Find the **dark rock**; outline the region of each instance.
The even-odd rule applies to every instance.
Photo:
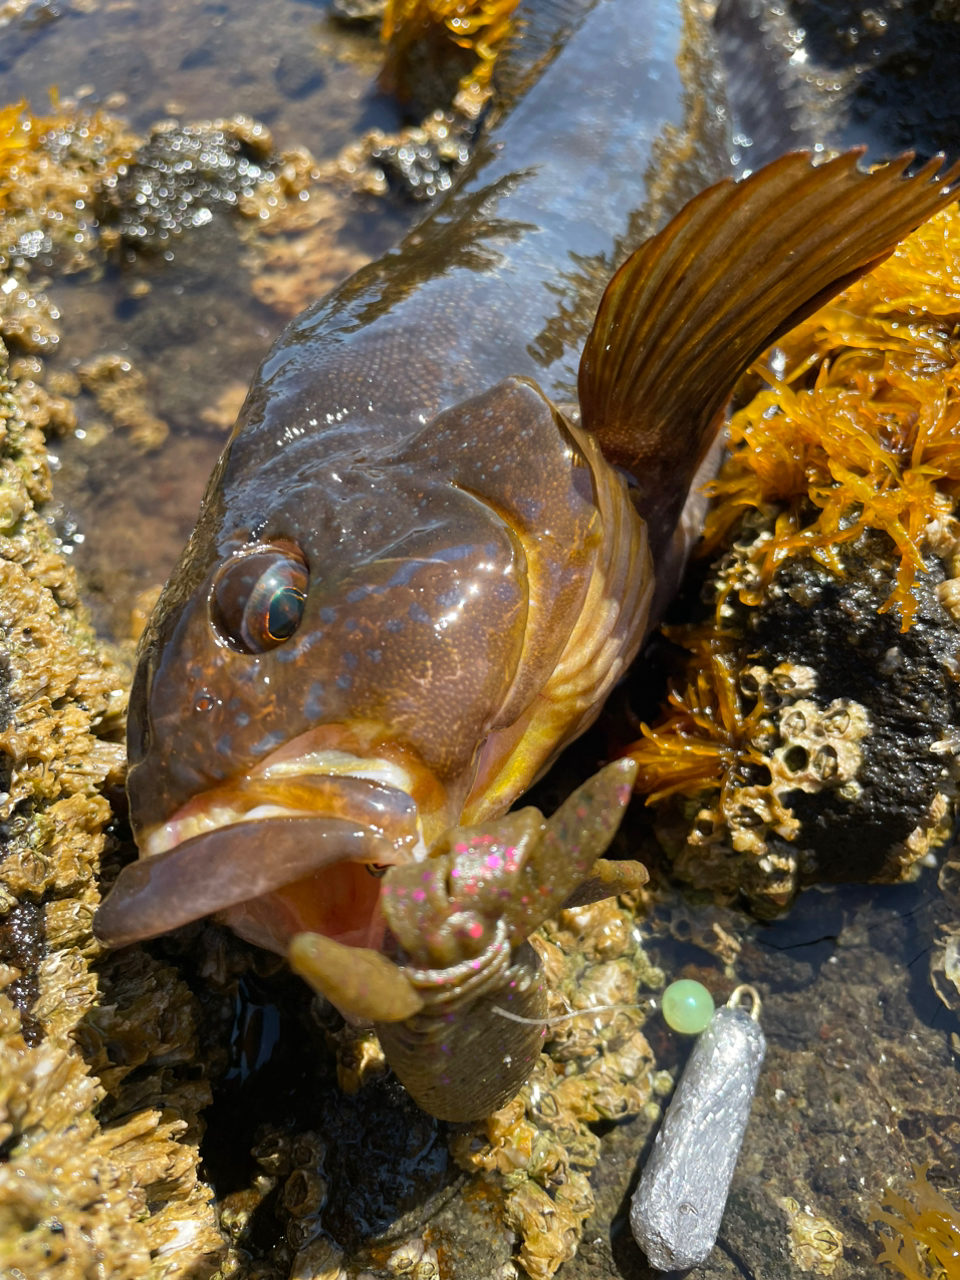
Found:
[[[274,76],[278,89],[290,98],[297,99],[304,97],[322,88],[326,80],[325,71],[318,61],[316,53],[307,48],[286,51],[280,57]]]

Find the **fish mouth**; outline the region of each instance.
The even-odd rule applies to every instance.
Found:
[[[379,877],[387,866],[419,860],[426,855],[419,806],[413,795],[424,790],[423,781],[406,762],[317,746],[305,735],[274,752],[244,776],[195,796],[167,821],[140,836],[141,859],[125,867],[95,916],[94,931],[103,942],[116,947],[149,938],[212,914],[254,944],[284,955],[291,936],[304,931],[320,933],[350,946],[380,947],[385,927],[379,908]]]

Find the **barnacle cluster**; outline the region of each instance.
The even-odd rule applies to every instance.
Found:
[[[955,332],[960,313],[960,215],[951,207],[923,226],[880,266],[791,333],[750,375],[763,386],[731,419],[731,453],[714,484],[703,549],[715,557],[703,595],[711,609],[704,622],[667,631],[690,656],[660,718],[630,750],[640,763],[639,787],[657,809],[658,833],[683,876],[726,894],[744,890],[759,909],[779,910],[802,884],[819,879],[897,879],[948,834],[958,778],[956,723],[960,601],[957,500],[960,495],[960,351]],[[874,858],[843,848],[860,823],[861,844],[870,835]]]
[[[843,1258],[844,1250],[843,1236],[836,1226],[827,1219],[813,1213],[809,1206],[801,1206],[794,1198],[786,1196],[776,1202],[786,1216],[790,1256],[800,1269],[821,1276],[831,1276]]]
[[[58,311],[45,294],[51,272],[69,273],[87,269],[95,263],[98,245],[97,206],[100,188],[131,156],[135,141],[121,122],[104,113],[70,115],[55,108],[46,116],[33,115],[23,101],[0,108],[0,337],[22,350],[48,353],[59,342]]]
[[[35,422],[44,417],[55,430],[69,430],[77,418],[70,402],[83,389],[90,392],[113,424],[128,429],[139,448],[157,448],[168,430],[146,403],[144,378],[127,357],[106,354],[88,362],[79,377],[48,372],[41,358],[52,354],[60,340],[60,311],[47,291],[58,276],[100,270],[110,254],[132,247],[161,250],[174,237],[210,222],[218,209],[236,210],[254,231],[269,227],[274,234],[316,225],[328,210],[322,201],[308,199],[321,174],[311,156],[300,147],[279,152],[264,125],[243,116],[188,125],[167,119],[152,128],[146,140],[133,135],[122,120],[105,111],[54,106],[48,115],[36,115],[21,101],[0,110],[0,337],[33,363],[20,371],[29,378]],[[341,277],[355,264],[341,264]]]
[[[893,1235],[886,1234],[884,1248],[878,1259],[909,1280],[958,1280],[960,1276],[960,1212],[927,1181],[925,1167],[914,1166],[914,1182],[909,1186],[907,1197],[889,1190],[884,1193],[881,1206],[874,1208],[873,1218],[892,1229]]]
[[[0,640],[5,657],[0,684],[3,714],[0,736],[0,815],[5,835],[0,871],[0,1081],[0,1269],[6,1276],[55,1274],[74,1280],[93,1275],[147,1274],[153,1267],[172,1278],[210,1275],[222,1246],[208,1189],[197,1180],[199,1113],[209,1102],[209,1087],[196,1070],[197,1034],[193,998],[175,970],[139,952],[93,967],[100,954],[90,928],[98,898],[97,873],[111,811],[102,791],[121,778],[125,673],[98,647],[77,596],[76,583],[35,504],[50,498],[50,477],[42,431],[22,414],[18,389],[8,376],[6,352],[0,345]]]
[[[135,152],[100,185],[99,196],[100,215],[108,247],[118,243],[158,248],[183,231],[208,224],[218,208],[234,209],[245,217],[264,221],[283,213],[292,202],[295,208],[317,174],[314,160],[304,149],[295,148],[279,154],[265,125],[241,115],[227,119],[184,124],[172,119],[155,124],[146,140],[138,142]]]
[[[600,1157],[600,1140],[589,1126],[601,1120],[623,1120],[653,1105],[655,1074],[653,1054],[642,1030],[645,1013],[636,1003],[638,985],[659,988],[664,976],[645,959],[630,910],[609,899],[593,905],[564,911],[531,938],[544,964],[551,1004],[549,1039],[533,1075],[517,1097],[481,1125],[454,1139],[453,1152],[462,1168],[480,1173],[501,1190],[504,1219],[519,1238],[519,1263],[532,1280],[546,1280],[576,1251],[585,1221],[595,1207],[588,1174]],[[592,1007],[602,1011],[581,1016]]]

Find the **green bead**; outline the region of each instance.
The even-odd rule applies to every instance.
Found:
[[[661,1006],[664,1019],[671,1028],[680,1034],[695,1035],[703,1031],[711,1021],[715,1009],[714,1000],[705,986],[696,980],[684,979],[670,984],[663,993]]]

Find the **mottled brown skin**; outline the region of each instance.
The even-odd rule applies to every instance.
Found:
[[[261,368],[209,487],[198,525],[144,636],[131,706],[129,796],[144,863],[124,871],[96,921],[101,937],[120,944],[213,912],[251,940],[285,953],[298,934],[392,958],[367,968],[402,992],[390,1054],[419,1099],[448,1117],[471,1105],[436,1045],[436,999],[448,1000],[464,1063],[490,1045],[491,1099],[505,1058],[489,1021],[509,988],[522,939],[513,938],[482,1001],[455,999],[470,966],[454,955],[423,988],[424,1010],[410,1014],[405,972],[417,968],[371,873],[397,876],[459,824],[485,824],[501,815],[561,747],[587,726],[644,638],[655,585],[672,582],[683,553],[677,521],[735,379],[772,338],[874,263],[950,197],[934,165],[905,180],[908,156],[873,175],[860,171],[855,151],[815,169],[804,154],[786,156],[739,184],[721,182],[696,197],[612,276],[589,333],[588,284],[620,257],[625,237],[658,204],[646,190],[664,186],[650,164],[704,112],[677,69],[692,28],[667,0],[599,0],[562,52],[484,147],[475,173],[402,244],[291,324]],[[345,964],[334,978],[318,959],[310,978],[348,1013],[370,1011]],[[506,929],[514,893],[507,880],[493,926]],[[543,863],[538,893],[555,898],[556,863]],[[426,915],[414,915],[429,949],[443,930]],[[561,411],[579,386],[579,414]]]
[[[595,485],[580,449],[551,405],[574,399],[580,350],[592,322],[598,296],[585,302],[580,273],[595,260],[612,270],[628,235],[652,231],[647,175],[656,142],[668,126],[684,136],[695,112],[676,61],[691,39],[680,6],[665,0],[600,0],[544,75],[483,143],[472,177],[395,251],[363,271],[288,327],[259,372],[207,494],[201,520],[144,637],[130,717],[130,806],[138,832],[166,819],[194,795],[242,772],[280,744],[317,725],[368,722],[416,755],[445,788],[436,831],[460,816],[480,742],[512,718],[549,669],[583,602],[589,539],[598,537]],[[217,566],[232,553],[276,537],[293,538],[318,572],[300,629],[290,644],[265,655],[236,654],[212,636],[205,598]],[[467,602],[454,629],[435,626],[479,565],[493,587]],[[694,189],[723,172],[720,156],[701,154],[684,171]],[[546,609],[529,610],[532,571]],[[534,380],[542,395],[524,383],[497,384],[516,376]]]

